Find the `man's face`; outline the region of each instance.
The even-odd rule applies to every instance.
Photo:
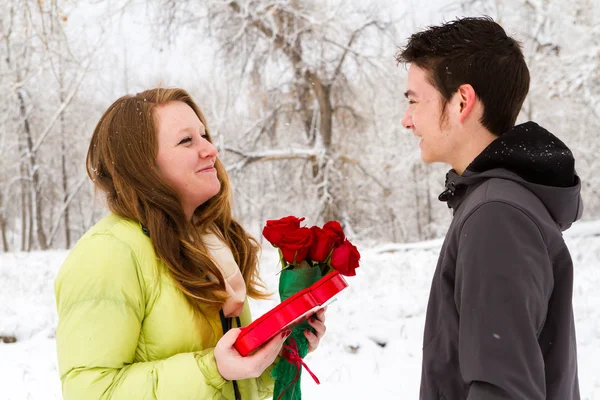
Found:
[[[413,134],[421,139],[419,144],[422,159],[425,163],[442,162],[452,165],[452,160],[458,149],[458,143],[452,132],[454,115],[443,115],[442,110],[443,99],[439,92],[427,79],[426,71],[413,64],[408,71],[407,90],[405,94],[409,103],[402,120],[403,127],[412,130]]]

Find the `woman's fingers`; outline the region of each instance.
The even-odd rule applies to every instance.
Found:
[[[227,332],[218,342],[214,350],[214,354],[218,370],[222,377],[228,380],[238,380],[242,379],[255,378],[261,375],[268,366],[272,364],[282,347],[285,340],[292,331],[286,331],[271,339],[266,345],[262,347],[251,356],[243,357],[238,352],[233,346],[241,331],[238,327]]]
[[[309,352],[315,351],[318,346],[321,339],[326,331],[326,327],[323,321],[324,319],[324,311],[317,320],[318,314],[308,319],[308,321],[315,331],[314,333],[307,329],[304,333],[308,341],[309,347]]]
[[[291,334],[291,330],[287,330],[282,332],[274,337],[261,349],[256,353],[263,353],[269,356],[269,357],[274,354],[273,359],[278,355],[287,337]]]
[[[325,313],[327,309],[327,306],[325,306],[325,307],[321,309],[316,313],[317,319],[324,323],[325,321]]]
[[[234,328],[229,331],[220,339],[215,348],[214,352],[218,370],[225,379],[230,380],[237,380],[258,377],[275,359],[280,352],[287,337],[291,334],[290,329],[282,332],[273,338],[253,354],[246,357],[242,357],[233,346],[241,331],[239,328]],[[314,330],[314,333],[307,329],[303,332],[307,339],[310,352],[314,351],[318,346],[321,339],[326,331],[325,323],[324,325],[326,306],[313,315],[308,321],[310,325]]]
[[[307,328],[304,332],[304,334],[308,342],[308,352],[310,353],[314,351],[318,347],[319,343],[319,338],[313,333],[309,330]]]
[[[234,328],[227,332],[217,343],[214,349],[214,353],[215,361],[217,365],[217,369],[224,379],[229,380],[243,379],[247,377],[248,371],[247,366],[242,362],[243,358],[241,356],[233,346],[241,331],[239,328]]]
[[[241,333],[241,329],[239,328],[233,328],[226,332],[222,337],[217,344],[217,346],[223,346],[221,347],[231,348],[237,339],[240,333]]]
[[[246,358],[253,359],[253,362],[261,369],[259,375],[270,365],[272,364],[275,359],[280,353],[284,343],[287,337],[291,334],[291,329],[286,331],[282,332],[273,338],[264,346],[251,356]]]
[[[326,327],[322,320],[318,320],[320,319],[315,319],[311,317],[308,321],[311,326],[315,329],[316,336],[319,340],[324,335],[326,331]]]

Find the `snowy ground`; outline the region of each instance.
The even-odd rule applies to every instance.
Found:
[[[361,246],[362,262],[357,276],[348,279],[350,285],[329,308],[327,315],[328,331],[319,350],[307,357],[306,362],[323,383],[318,387],[307,374],[303,375],[303,390],[305,399],[362,398],[393,399],[418,399],[422,332],[430,282],[441,241],[423,243],[398,245],[393,244],[368,248]],[[27,254],[21,253],[0,254],[0,335],[15,335],[18,343],[0,345],[0,400],[61,399],[60,386],[56,365],[54,331],[56,320],[52,284],[57,270],[67,253],[61,250]],[[566,235],[576,265],[574,297],[578,342],[581,394],[583,400],[600,400],[600,302],[600,222],[576,224]],[[274,289],[277,281],[275,274],[277,267],[276,253],[266,250],[262,260],[263,274],[268,285]],[[277,302],[273,300],[253,303],[254,316],[262,314]],[[376,343],[385,343],[384,348]]]

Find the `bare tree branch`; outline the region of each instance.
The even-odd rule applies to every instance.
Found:
[[[291,159],[308,159],[316,157],[322,152],[315,149],[308,149],[270,150],[266,150],[254,152],[247,152],[229,146],[225,146],[225,150],[250,160],[253,161],[265,161]]]
[[[350,37],[343,53],[339,60],[332,77],[330,82],[335,82],[340,73],[342,67],[347,55],[350,48],[351,48],[354,41],[360,33],[369,27],[374,25],[378,26],[378,21],[370,21],[365,24],[353,32]]]
[[[80,75],[74,87],[73,87],[63,103],[59,107],[51,118],[46,127],[39,137],[32,149],[35,154],[52,129],[59,117],[65,110],[71,102],[73,98],[77,92],[89,68],[91,61],[89,61],[84,70]]]
[[[58,213],[55,218],[48,242],[48,247],[51,247],[58,231],[61,225],[61,221],[64,214],[84,183],[86,182],[88,178],[87,176],[82,176],[72,189],[70,194],[66,200],[62,205]]]
[[[370,178],[385,191],[390,193],[390,188],[379,180],[379,179],[369,172],[368,169],[363,166],[358,160],[342,155],[338,159],[344,163],[347,163],[355,166],[366,176]]]

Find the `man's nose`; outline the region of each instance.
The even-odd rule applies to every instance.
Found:
[[[408,109],[407,109],[402,119],[402,125],[407,129],[411,129],[413,128],[412,119],[411,115]]]

